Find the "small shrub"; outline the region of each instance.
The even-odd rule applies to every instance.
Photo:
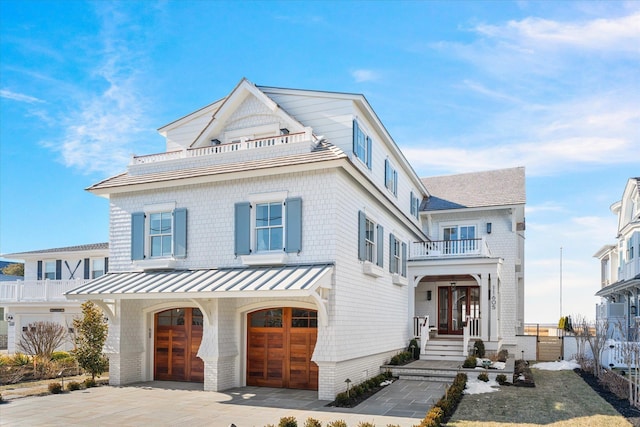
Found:
[[[477,379],[484,382],[488,382],[489,381],[489,377],[487,373],[485,372],[483,372],[479,374],[477,378],[479,378]]]
[[[497,360],[500,362],[506,362],[508,358],[508,350],[506,349],[501,349],[498,354]]]
[[[57,382],[53,383],[49,383],[48,388],[49,392],[53,394],[58,394],[62,392],[63,391],[62,384]]]
[[[289,417],[285,417],[281,418],[278,427],[297,427],[297,421],[295,417],[291,416]]]
[[[484,358],[485,356],[485,349],[484,342],[480,339],[475,341],[474,346],[474,350],[475,356],[479,357],[480,358]]]
[[[308,417],[304,424],[304,427],[322,427],[322,423],[314,418]]]
[[[80,382],[74,381],[72,381],[67,384],[67,390],[70,391],[80,390],[82,388],[82,384]]]
[[[362,422],[362,421],[357,424],[357,427],[375,427],[375,424],[368,422]]]
[[[501,385],[505,385],[507,382],[507,378],[505,374],[498,374],[496,377],[496,381]]]
[[[389,363],[391,365],[402,365],[412,360],[413,360],[413,356],[411,352],[408,351],[404,351],[397,354],[392,357]]]
[[[84,381],[86,389],[87,388],[97,387],[97,382],[92,378],[88,378]]]
[[[8,355],[0,354],[0,367],[3,366],[7,366],[11,364],[11,359]]]
[[[420,352],[420,348],[416,339],[414,338],[415,339],[411,339],[409,345],[407,349],[411,354],[413,359],[415,360],[419,359]]]
[[[65,351],[56,351],[52,353],[51,356],[50,360],[54,361],[63,360],[72,357],[71,354]]]
[[[347,423],[343,420],[337,420],[335,421],[329,422],[327,425],[327,427],[348,427]]]
[[[434,406],[426,415],[419,425],[419,427],[440,427],[441,423],[444,418],[444,412],[439,406]]]
[[[463,368],[475,368],[477,365],[477,360],[475,356],[468,356],[465,360],[463,364]]]
[[[11,359],[11,360],[10,364],[14,366],[25,366],[30,364],[32,359],[28,356],[22,353],[15,353]]]

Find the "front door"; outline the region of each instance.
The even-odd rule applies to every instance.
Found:
[[[203,323],[203,314],[198,308],[175,308],[155,314],[154,374],[154,380],[186,381],[195,382],[204,382],[204,362],[196,356],[202,339]]]
[[[315,347],[317,336],[317,311],[298,308],[273,308],[250,313],[248,317],[247,358],[247,385],[317,390],[318,386],[318,367],[311,359]]]
[[[479,317],[479,287],[452,286],[438,287],[438,333],[445,335],[462,335],[466,316]]]

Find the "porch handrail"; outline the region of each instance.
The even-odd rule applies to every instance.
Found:
[[[145,164],[177,159],[190,158],[225,153],[269,147],[278,145],[298,143],[308,141],[312,141],[314,137],[309,127],[302,132],[288,134],[254,139],[206,146],[153,154],[137,156],[133,156],[130,164]]]
[[[474,239],[448,240],[435,240],[423,242],[412,242],[410,254],[412,258],[434,258],[466,256],[491,256],[491,252],[485,239],[483,238],[476,238]]]
[[[65,292],[80,286],[89,281],[85,279],[54,280],[45,279],[47,280],[20,280],[12,282],[3,282],[0,286],[0,302],[18,302],[25,301],[36,302],[59,301],[66,301]]]
[[[464,357],[468,356],[468,346],[471,339],[480,339],[480,318],[468,316],[465,321],[463,329],[463,352],[462,356]]]

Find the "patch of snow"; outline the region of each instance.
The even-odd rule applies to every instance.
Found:
[[[580,365],[574,360],[569,361],[564,361],[544,362],[538,363],[531,366],[531,367],[536,369],[553,371],[568,370],[579,369]]]
[[[506,366],[506,363],[504,362],[494,362],[491,367],[491,368],[500,370],[504,370]]]
[[[466,384],[466,387],[463,394],[478,394],[494,392],[499,391],[499,385],[496,381],[492,380],[488,382],[481,381],[476,379],[469,379]]]
[[[387,380],[382,382],[381,381],[380,386],[386,386],[391,384],[394,382],[391,380]]]

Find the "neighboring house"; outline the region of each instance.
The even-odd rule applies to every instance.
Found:
[[[68,329],[70,333],[70,338],[63,348],[68,349],[74,348],[71,338],[73,317],[81,314],[80,302],[66,299],[64,293],[106,273],[108,269],[108,243],[93,244],[8,254],[3,254],[3,258],[24,260],[24,276],[9,282],[0,282],[0,305],[4,310],[3,320],[7,322],[7,349],[9,353],[15,353],[23,330],[35,322],[42,321],[56,322]]]
[[[522,168],[420,180],[363,95],[255,86],[244,78],[226,97],[158,129],[166,139],[166,152],[134,157],[126,172],[90,186],[87,191],[110,199],[110,273],[67,293],[69,299],[93,300],[103,308],[109,320],[109,336],[105,347],[110,361],[110,383],[117,385],[156,379],[204,382],[205,391],[250,385],[318,390],[318,398],[331,400],[346,387],[347,377],[355,384],[379,373],[380,366],[408,346],[410,338],[423,334],[422,358],[435,357],[430,352],[446,336],[458,349],[448,357],[460,360],[473,339],[483,338],[488,349],[516,351],[523,324],[524,172]],[[424,333],[425,315],[433,325],[432,340]]]
[[[609,327],[609,338],[618,341],[639,341],[640,337],[636,336],[637,324],[640,320],[638,309],[640,300],[640,177],[628,179],[622,195],[622,199],[611,206],[612,213],[617,216],[618,220],[615,243],[603,246],[594,256],[601,261],[601,288],[595,295],[601,297],[601,303],[597,307],[596,316],[599,321],[608,321]]]

